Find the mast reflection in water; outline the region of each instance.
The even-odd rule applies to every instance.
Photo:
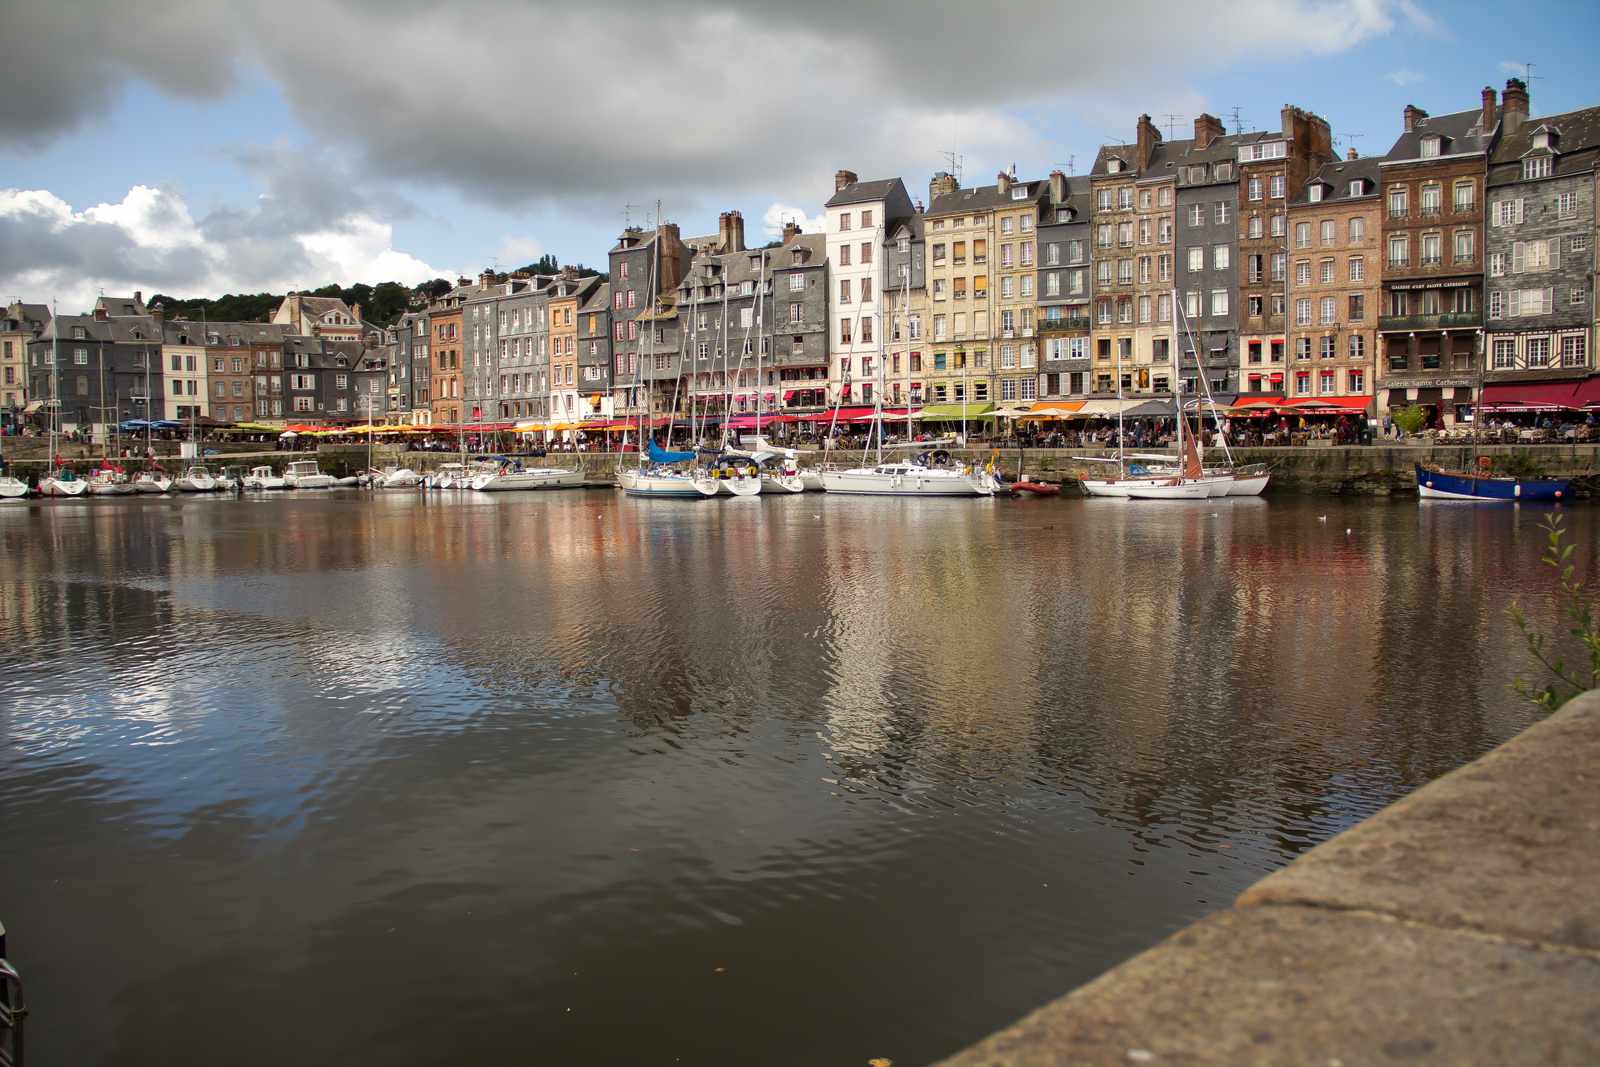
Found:
[[[0,536],[12,575],[0,588],[0,809],[6,813],[0,899],[36,1013],[30,1045],[40,1064],[574,1062],[920,1063],[956,1049],[1228,901],[1261,874],[1514,732],[1530,719],[1505,688],[1525,663],[1502,608],[1516,594],[1547,624],[1555,618],[1535,512],[1285,500],[1148,508],[1119,502],[821,499],[813,496],[691,506],[591,492],[428,501],[418,496],[95,501],[0,510]],[[1580,509],[1569,519],[1583,554],[1595,549],[1596,524]]]

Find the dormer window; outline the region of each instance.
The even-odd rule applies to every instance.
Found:
[[[1358,197],[1364,195],[1364,183],[1360,179],[1349,182],[1349,195],[1353,197]]]
[[[1027,200],[1028,192],[1026,185],[1018,185],[1011,188],[1011,199],[1016,200]]]
[[[1231,164],[1227,163],[1220,163],[1216,165],[1216,178],[1220,181],[1226,181],[1231,180]]]
[[[1440,155],[1442,139],[1435,134],[1422,138],[1421,145],[1421,158],[1435,158]]]
[[[1308,200],[1312,203],[1317,203],[1322,201],[1323,197],[1324,187],[1320,184],[1313,184],[1308,187]]]
[[[1123,168],[1123,164],[1120,159],[1112,158],[1107,161],[1107,172],[1113,174],[1120,173]]]
[[[793,265],[801,265],[803,262],[803,251],[797,248],[791,251],[791,261]]]
[[[1544,155],[1525,158],[1523,162],[1523,178],[1527,180],[1544,178],[1549,176],[1551,172],[1551,156]]]
[[[1072,222],[1073,212],[1071,208],[1057,208],[1055,222],[1060,223]]]

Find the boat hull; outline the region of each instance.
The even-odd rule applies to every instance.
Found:
[[[169,491],[173,484],[170,480],[162,479],[153,480],[140,478],[134,482],[134,487],[137,492],[152,494],[163,494]]]
[[[0,500],[21,500],[26,499],[30,491],[28,485],[21,480],[8,476],[0,477]]]
[[[91,495],[110,496],[130,495],[134,493],[133,484],[126,482],[104,481],[90,480],[88,491]]]
[[[759,495],[762,490],[761,478],[740,477],[715,479],[719,494],[738,497],[750,497]]]
[[[53,478],[47,478],[40,483],[40,492],[42,496],[55,497],[79,497],[85,495],[89,484],[81,479],[65,480]]]
[[[1209,480],[1174,482],[1138,485],[1130,488],[1128,493],[1129,499],[1160,500],[1197,500],[1210,498],[1214,487]]]
[[[804,491],[811,492],[819,492],[825,489],[821,473],[814,470],[806,470],[801,472],[800,477]]]
[[[903,474],[886,474],[874,469],[862,469],[821,472],[825,491],[830,493],[853,495],[940,497],[976,497],[993,495],[993,487],[980,475],[925,471]]]
[[[697,484],[697,480],[687,476],[650,474],[636,469],[623,469],[618,472],[618,483],[627,495],[639,497],[669,499],[703,499],[707,496]]]
[[[292,479],[284,478],[285,488],[296,490],[311,490],[330,489],[336,487],[337,481],[332,475],[324,475],[298,476]]]
[[[1270,479],[1270,474],[1263,473],[1254,475],[1235,475],[1232,484],[1229,488],[1227,495],[1234,497],[1252,497],[1261,495],[1268,484]]]
[[[1423,498],[1483,502],[1552,502],[1564,500],[1570,496],[1570,482],[1564,479],[1518,479],[1506,477],[1479,477],[1471,474],[1431,470],[1419,464],[1415,467],[1419,496]]]
[[[422,483],[423,479],[421,475],[409,469],[400,469],[376,478],[374,483],[376,488],[389,489],[412,489],[417,487]]]
[[[786,475],[769,473],[762,476],[760,488],[760,492],[766,494],[796,494],[805,492],[805,488],[803,477],[797,474]]]
[[[582,470],[558,468],[540,468],[503,474],[480,475],[472,481],[472,489],[485,492],[516,491],[582,487],[584,479]]]
[[[204,493],[216,491],[217,487],[215,480],[210,478],[191,478],[185,477],[173,481],[173,488],[180,492],[197,493]]]

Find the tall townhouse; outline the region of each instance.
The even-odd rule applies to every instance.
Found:
[[[698,249],[675,296],[679,317],[680,350],[656,354],[657,371],[681,367],[682,389],[678,402],[679,411],[746,413],[758,410],[776,410],[778,369],[773,362],[775,264],[778,250],[753,250],[745,247],[741,220],[736,212],[723,214],[718,238],[688,242]]]
[[[1083,397],[1091,386],[1090,334],[1092,190],[1088,176],[1069,177],[1056,170],[1048,178],[1048,199],[1041,205],[1038,232],[1039,263],[1037,284],[1038,326],[1041,348],[1041,396],[1046,398]]]
[[[612,349],[610,315],[611,289],[609,283],[594,278],[585,280],[583,300],[578,309],[578,357],[580,394],[585,401],[585,418],[607,418],[613,415],[612,392]]]
[[[886,235],[884,248],[886,287],[882,295],[887,337],[885,360],[885,400],[894,405],[924,403],[926,398],[924,373],[925,325],[929,320],[929,305],[926,280],[925,218],[920,204],[917,211],[891,223]],[[778,297],[780,304],[786,297],[780,285]],[[798,306],[791,300],[791,312]]]
[[[498,327],[500,338],[498,387],[503,420],[547,419],[550,415],[550,358],[548,304],[553,275],[536,275],[530,277],[500,300]]]
[[[499,343],[498,324],[499,302],[504,295],[502,277],[486,269],[478,277],[477,284],[464,293],[462,383],[465,418],[470,422],[495,421],[498,410],[498,355]]]
[[[367,350],[364,340],[323,340],[319,350],[313,350],[312,366],[316,379],[316,405],[314,414],[322,419],[337,423],[364,422],[367,417],[367,404],[363,403],[363,385],[372,380],[372,373],[366,362]],[[381,406],[374,396],[373,401],[374,415],[381,415]],[[372,397],[369,390],[365,396]]]
[[[832,325],[830,345],[830,400],[863,401],[863,387],[874,383],[881,370],[878,360],[883,351],[883,324],[879,297],[888,281],[884,273],[883,240],[895,221],[913,214],[913,206],[900,178],[861,181],[853,171],[841,170],[835,174],[835,192],[825,204],[827,257],[830,277],[829,319]]]
[[[1443,424],[1452,424],[1472,403],[1481,376],[1484,195],[1488,156],[1500,128],[1493,89],[1485,89],[1480,109],[1433,117],[1409,104],[1403,111],[1404,130],[1380,166],[1383,203],[1382,242],[1384,257],[1379,329],[1383,350],[1379,356],[1378,406],[1381,411],[1412,403],[1433,409]]]
[[[778,372],[779,405],[786,410],[817,410],[828,404],[830,295],[826,238],[824,234],[805,235],[793,222],[784,227],[781,249],[774,251],[769,268],[773,277],[773,360]],[[921,250],[911,239],[902,250],[897,243],[895,252],[913,262],[913,287],[920,287],[922,275]],[[914,297],[904,327],[913,343],[922,335]],[[902,306],[904,297],[896,296],[895,309]]]
[[[318,420],[326,415],[321,382],[321,372],[324,367],[323,340],[317,337],[291,333],[286,333],[283,340],[284,385],[286,420],[292,422]]]
[[[107,423],[147,417],[150,396],[155,399],[155,417],[167,417],[162,404],[162,329],[158,316],[147,314],[111,315],[103,303],[90,315],[57,316],[48,320],[37,338],[27,344],[30,406],[42,414],[53,396],[57,398],[62,428],[88,432]]]
[[[401,319],[401,329],[409,335],[410,352],[411,410],[410,422],[414,425],[425,425],[432,422],[432,333],[428,311],[425,305],[407,312]]]
[[[549,358],[551,419],[558,422],[572,422],[577,420],[577,306],[576,279],[568,267],[552,284],[548,302],[550,359]]]
[[[1594,245],[1596,222],[1595,178],[1600,160],[1600,107],[1530,119],[1526,88],[1515,78],[1507,83],[1502,100],[1500,136],[1490,158],[1487,183],[1486,265],[1486,361],[1483,406],[1490,408],[1502,397],[1513,402],[1539,399],[1533,390],[1495,388],[1502,383],[1584,378],[1594,373]]]
[[[0,419],[9,424],[19,419],[29,405],[27,347],[41,335],[50,318],[49,305],[25,303],[14,299],[5,309],[4,318],[0,320]]]
[[[657,351],[677,352],[679,348],[677,314],[671,303],[688,267],[689,253],[676,224],[665,221],[653,230],[628,226],[608,254],[612,307],[613,409],[618,416],[640,412],[648,394],[653,411],[664,411],[672,401],[672,388],[679,371],[674,360],[667,371],[654,371]]]
[[[194,418],[209,417],[208,372],[205,344],[205,328],[202,323],[174,318],[163,323],[162,359],[165,399],[163,418],[184,421]]]
[[[1245,138],[1236,148],[1239,168],[1239,384],[1248,390],[1253,381],[1266,393],[1281,396],[1285,388],[1290,239],[1287,204],[1298,195],[1312,174],[1334,159],[1330,126],[1323,118],[1288,105],[1281,110],[1280,131]]]
[[[266,323],[206,323],[205,339],[208,376],[209,400],[212,418],[225,422],[240,422],[254,418],[254,383],[251,362],[251,350],[247,333],[261,328],[278,329]]]
[[[457,424],[463,421],[464,413],[463,382],[462,378],[464,289],[466,285],[465,280],[454,289],[432,302],[428,309],[432,361],[431,376],[431,405],[433,424]]]
[[[1289,227],[1296,236],[1292,270],[1289,380],[1288,397],[1344,401],[1350,408],[1368,408],[1372,402],[1381,275],[1380,232],[1380,157],[1358,158],[1353,151],[1346,160],[1324,165],[1289,203]],[[1246,383],[1250,392],[1264,392],[1266,369],[1258,363],[1245,366]],[[1299,247],[1304,233],[1309,246]]]
[[[991,311],[998,399],[1003,404],[1031,403],[1037,399],[1039,352],[1036,318],[1037,225],[1042,204],[1049,194],[1049,181],[1019,181],[1013,172],[998,174],[995,189],[996,205],[992,215],[996,253]]]
[[[416,381],[413,373],[418,337],[415,312],[407,311],[401,315],[393,327],[394,341],[388,376],[388,408],[403,421],[410,423],[416,397],[415,389]]]
[[[1239,146],[1262,138],[1260,133],[1227,136],[1220,121],[1207,113],[1195,118],[1193,139],[1165,143],[1158,152],[1158,162],[1171,165],[1177,181],[1175,287],[1179,290],[1183,315],[1173,326],[1180,358],[1180,372],[1186,394],[1198,393],[1202,366],[1212,393],[1237,392],[1239,358],[1238,327],[1240,304],[1238,250]],[[1155,311],[1156,327],[1169,325],[1166,302],[1158,300]],[[1137,267],[1142,279],[1150,272],[1149,256],[1142,254]],[[1147,309],[1141,305],[1138,315],[1143,322]],[[1158,260],[1155,266],[1158,277],[1163,264]]]
[[[252,328],[244,332],[248,347],[252,378],[252,391],[255,421],[269,420],[284,421],[286,417],[284,363],[284,345],[285,327],[273,324],[251,324]]]
[[[1133,394],[1170,393],[1173,383],[1171,307],[1166,308],[1166,324],[1160,321],[1173,284],[1170,267],[1174,251],[1176,174],[1157,157],[1163,139],[1148,115],[1139,116],[1134,144],[1101,146],[1092,170],[1094,247],[1094,321],[1092,329],[1094,389],[1101,393],[1117,389],[1116,372],[1120,365],[1122,391]],[[1151,264],[1148,275],[1139,274],[1138,259],[1147,258]]]

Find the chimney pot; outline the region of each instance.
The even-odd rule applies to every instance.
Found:
[[[133,296],[134,301],[137,303],[142,303],[142,291],[135,290]]]
[[[1002,170],[997,176],[997,188],[999,193],[1003,196],[1009,193],[1011,182],[1011,176]]]
[[[1225,133],[1224,127],[1219,119],[1207,113],[1203,113],[1194,120],[1194,132],[1195,148],[1203,150]]]
[[[852,171],[842,169],[836,172],[835,179],[835,193],[839,192],[849,185],[859,181],[858,176]]]
[[[787,221],[783,227],[782,236],[783,243],[786,245],[792,242],[801,232],[799,225],[793,221]]]
[[[1502,96],[1501,119],[1506,133],[1515,132],[1529,116],[1530,101],[1526,85],[1521,79],[1512,78],[1507,81]]]
[[[1350,148],[1347,152],[1347,159],[1353,161],[1359,158],[1356,148]]]
[[[1052,170],[1049,176],[1051,195],[1051,199],[1054,204],[1062,204],[1066,198],[1066,177],[1061,170]]]
[[[1155,146],[1161,142],[1161,136],[1148,114],[1141,114],[1138,120],[1136,130],[1136,143],[1138,158],[1138,169],[1141,173],[1149,169]]]
[[[1407,104],[1403,111],[1403,127],[1405,131],[1409,132],[1415,129],[1419,121],[1428,117],[1428,113],[1412,104]]]
[[[109,317],[107,310],[103,307],[96,307],[93,313],[93,318],[96,320],[105,320]]]

